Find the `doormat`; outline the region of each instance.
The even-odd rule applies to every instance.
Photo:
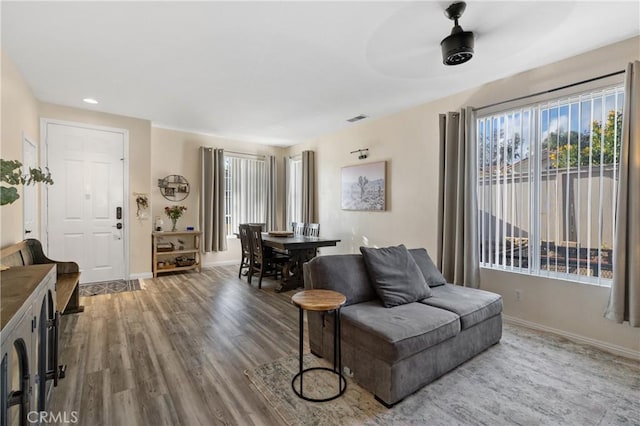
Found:
[[[120,293],[124,292],[141,290],[141,286],[138,278],[133,280],[122,280],[99,282],[93,283],[79,284],[79,290],[80,296],[86,297],[91,296],[106,294]]]

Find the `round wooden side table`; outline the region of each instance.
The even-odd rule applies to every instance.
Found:
[[[339,397],[345,392],[347,384],[346,380],[341,371],[342,367],[341,362],[341,338],[340,309],[346,302],[346,297],[342,294],[333,290],[312,289],[299,292],[292,296],[292,303],[299,307],[299,371],[293,378],[291,383],[294,392],[299,397],[305,400],[315,402],[323,402],[330,401]],[[334,312],[334,356],[333,369],[323,367],[303,368],[304,314],[304,310],[311,311]],[[321,370],[328,371],[338,376],[338,393],[332,396],[325,398],[310,398],[303,395],[303,374],[313,370]],[[300,386],[298,391],[295,386],[295,382],[298,377],[300,378]]]

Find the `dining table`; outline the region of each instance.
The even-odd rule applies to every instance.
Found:
[[[303,264],[309,261],[317,255],[317,249],[323,247],[336,246],[340,239],[336,239],[298,235],[297,234],[284,236],[276,235],[271,235],[267,233],[262,234],[263,245],[270,248],[284,251],[290,256],[290,260],[283,266],[283,277],[279,286],[275,292],[284,292],[304,286],[303,273]]]

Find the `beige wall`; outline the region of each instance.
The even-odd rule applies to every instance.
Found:
[[[23,137],[27,137],[32,141],[38,143],[40,138],[38,108],[38,103],[31,90],[24,80],[11,59],[2,50],[1,55],[1,107],[0,132],[1,136],[0,153],[2,159],[23,161]],[[23,201],[21,197],[16,202],[0,207],[0,217],[1,229],[0,244],[3,247],[21,241],[23,237]],[[19,192],[21,195],[23,189],[19,188]]]
[[[340,238],[342,242],[335,248],[322,250],[323,254],[358,252],[359,245],[380,246],[403,243],[409,247],[426,247],[430,253],[436,253],[438,181],[438,113],[457,110],[466,105],[478,107],[558,87],[623,69],[629,61],[640,58],[640,37],[629,40],[435,101],[389,116],[362,122],[339,132],[321,137],[290,148],[288,156],[306,149],[316,150],[317,165],[318,203],[317,218],[322,225],[322,235]],[[627,325],[618,325],[601,317],[608,299],[608,289],[558,280],[544,279],[489,270],[482,270],[482,288],[503,294],[506,315],[591,340],[621,351],[640,351],[640,333]],[[354,212],[340,210],[340,170],[344,165],[387,160],[388,208],[386,212]],[[357,155],[349,152],[361,148],[369,148],[370,156],[366,161],[357,161]],[[523,290],[523,300],[515,302],[514,289]]]
[[[283,161],[285,150],[281,148],[242,142],[211,136],[153,127],[151,133],[152,146],[151,157],[151,175],[152,179],[151,200],[152,221],[157,216],[161,216],[164,221],[164,229],[170,229],[172,223],[164,213],[164,207],[174,205],[183,205],[187,207],[187,212],[178,220],[178,228],[184,229],[187,225],[199,229],[198,221],[200,184],[199,149],[202,146],[224,149],[248,154],[269,155],[276,156],[280,183],[277,189],[278,202],[277,221],[282,224],[283,188]],[[182,175],[187,179],[190,185],[190,194],[186,199],[180,202],[170,202],[163,197],[157,186],[157,180],[173,174]],[[203,257],[203,265],[239,262],[240,256],[240,246],[238,238],[228,238],[228,251],[207,253]]]

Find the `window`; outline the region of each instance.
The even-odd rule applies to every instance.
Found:
[[[302,222],[302,160],[301,156],[297,156],[288,159],[288,165],[289,163],[287,181],[287,210],[286,214],[287,220],[287,229],[292,222]]]
[[[622,86],[607,89],[479,117],[476,122],[480,250],[481,266],[609,285],[612,276],[613,244],[624,93]]]
[[[227,232],[227,236],[232,236],[237,232],[240,223],[265,223],[267,206],[267,187],[268,183],[265,160],[261,159],[232,156],[225,156],[225,220]]]

